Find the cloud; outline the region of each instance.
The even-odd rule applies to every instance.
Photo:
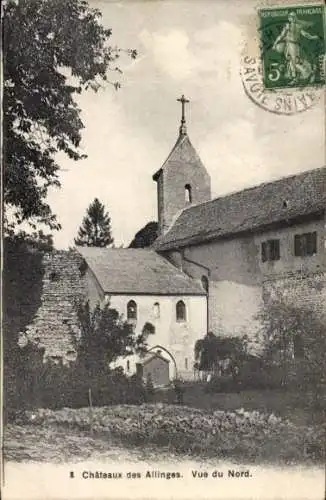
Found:
[[[257,141],[256,132],[254,123],[249,119],[243,118],[239,118],[227,124],[221,129],[216,129],[210,132],[205,139],[200,144],[200,153],[204,164],[208,167],[211,174],[212,182],[212,190],[215,196],[256,184],[269,175],[259,141]]]
[[[223,127],[215,126],[200,143],[198,148],[201,158],[211,174],[213,195],[217,196],[278,178],[321,166],[325,150],[324,141],[324,130],[320,125],[324,114],[321,106],[307,112],[307,116],[295,115],[290,117],[284,116],[278,116],[258,108],[254,108],[241,116],[224,122]]]
[[[214,82],[221,82],[239,74],[239,61],[242,44],[241,29],[226,21],[221,21],[208,28],[188,33],[184,30],[172,29],[168,31],[151,33],[147,30],[143,30],[139,37],[147,53],[153,60],[156,67],[170,78],[176,80],[182,80],[199,77],[205,75],[205,84],[209,83],[207,78],[211,72]]]
[[[201,61],[200,70],[216,70],[219,76],[227,75],[231,72],[237,71],[238,67],[239,59],[243,43],[241,30],[236,26],[226,21],[220,21],[215,25],[199,31],[194,34],[194,45],[197,58]]]
[[[183,80],[190,77],[196,69],[198,62],[189,49],[189,38],[185,31],[173,29],[166,34],[154,33],[150,33],[147,29],[141,32],[139,37],[147,52],[151,54],[154,60],[156,67],[168,75],[170,78],[178,80]]]

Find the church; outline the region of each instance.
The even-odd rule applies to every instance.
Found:
[[[191,379],[194,375],[194,344],[209,331],[218,335],[247,337],[251,348],[255,351],[262,327],[259,318],[260,309],[274,298],[281,297],[298,305],[307,303],[326,322],[326,166],[212,199],[210,177],[188,136],[185,115],[185,105],[188,101],[181,96],[182,114],[177,140],[166,160],[153,176],[157,191],[158,223],[159,235],[150,249],[111,249],[78,247],[76,252],[85,265],[82,277],[87,296],[91,304],[107,301],[128,321],[132,323],[137,334],[150,327],[148,355],[144,361],[131,357],[120,362],[126,372],[131,374],[138,370],[150,372],[147,366],[153,366],[152,376],[158,381],[176,377]],[[58,333],[53,343],[54,327],[44,328],[45,313],[40,312],[28,329],[27,335],[39,338],[45,347],[46,356],[54,358],[73,359],[74,353],[68,345],[64,327],[73,322],[71,287],[71,279],[76,285],[76,274],[72,273],[67,252],[48,257],[47,272],[44,283],[45,297],[41,307],[46,311],[56,289],[64,304],[56,318]],[[48,279],[53,266],[62,272],[56,283]],[[57,283],[70,280],[69,291]],[[62,273],[63,260],[68,269]]]

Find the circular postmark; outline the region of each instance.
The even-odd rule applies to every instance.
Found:
[[[312,8],[287,8],[265,9],[258,11],[258,17],[251,25],[251,35],[248,39],[241,60],[240,72],[243,86],[246,93],[253,102],[262,108],[276,114],[291,115],[308,110],[318,102],[325,88],[325,36],[323,28],[323,13],[321,6]],[[259,19],[259,28],[256,24]]]
[[[242,58],[240,71],[243,87],[248,97],[257,105],[266,110],[277,114],[290,115],[305,111],[309,109],[318,102],[323,91],[321,88],[315,88],[279,89],[266,89],[264,85],[263,78],[262,65],[260,57],[253,55],[244,54]]]

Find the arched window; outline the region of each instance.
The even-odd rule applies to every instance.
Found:
[[[153,306],[153,314],[155,318],[160,318],[160,304],[157,302],[155,302]]]
[[[186,308],[185,303],[181,300],[177,302],[176,307],[176,320],[179,322],[186,321]]]
[[[188,203],[192,203],[192,193],[191,186],[190,184],[186,184],[185,187],[185,202]]]
[[[127,319],[130,320],[137,320],[137,305],[135,301],[131,300],[130,300],[127,305]]]
[[[202,285],[204,289],[206,292],[207,293],[208,293],[209,287],[209,282],[207,276],[203,275],[201,279]]]

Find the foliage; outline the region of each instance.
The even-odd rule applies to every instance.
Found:
[[[154,242],[158,236],[158,223],[153,221],[148,223],[141,229],[137,232],[129,246],[129,248],[141,248],[150,247]]]
[[[53,238],[52,234],[46,234],[41,230],[35,231],[31,233],[21,230],[15,233],[13,230],[9,230],[7,235],[5,239],[5,244],[10,241],[11,246],[14,246],[21,249],[24,248],[31,250],[36,250],[42,252],[52,252],[54,249]]]
[[[326,345],[326,326],[314,311],[308,307],[298,307],[288,303],[280,298],[266,305],[260,313],[260,319],[263,325],[263,332],[265,340],[265,357],[269,360],[275,360],[279,363],[283,370],[283,383],[287,383],[291,368],[295,369],[295,378],[300,377],[304,384],[326,392],[326,361],[325,357]]]
[[[203,371],[217,371],[219,361],[228,358],[232,359],[234,361],[242,361],[246,356],[246,338],[216,336],[212,332],[208,332],[204,338],[197,341],[195,345],[195,353],[196,369]]]
[[[140,404],[146,400],[146,391],[140,380],[135,377],[127,377],[120,369],[99,371],[90,374],[80,369],[80,366],[74,364],[64,365],[61,359],[58,363],[50,360],[43,362],[44,349],[39,349],[36,345],[29,342],[26,346],[18,350],[14,385],[5,391],[5,416],[12,421],[21,416],[19,411],[43,407],[56,409],[66,407],[78,408],[88,405],[88,393],[91,388],[92,401],[95,406],[126,403]]]
[[[142,333],[146,336],[155,334],[155,327],[152,323],[148,322],[146,322],[143,327],[142,329]]]
[[[323,462],[323,429],[319,427],[297,426],[288,421],[269,413],[240,409],[233,411],[207,411],[182,406],[159,404],[146,404],[139,406],[125,405],[97,408],[93,409],[93,428],[94,432],[131,446],[155,446],[159,449],[166,448],[171,452],[226,459],[239,460],[246,463],[276,462],[281,463],[301,463],[306,461]],[[76,410],[65,408],[59,411],[43,410],[27,414],[28,423],[35,423],[35,431],[38,426],[46,424],[48,429],[52,426],[65,426],[82,431],[89,428],[89,412],[87,407]]]
[[[194,347],[196,365],[199,370],[213,371],[217,368],[218,356],[218,340],[216,336],[212,332],[208,332],[206,336],[203,339],[199,339],[195,344],[195,349]]]
[[[41,296],[42,292],[44,271],[43,259],[43,252],[38,250],[47,242],[47,236],[45,236],[45,240],[32,237],[26,239],[24,235],[17,235],[13,237],[4,238],[3,245],[3,271],[2,275],[3,283],[3,299],[2,306],[3,344],[4,366],[6,370],[15,365],[18,337],[19,332],[24,331],[26,327],[30,324],[41,304]]]
[[[8,212],[13,212],[13,224],[27,221],[35,228],[36,222],[44,223],[52,229],[61,228],[46,199],[49,187],[60,187],[56,155],[61,152],[67,154],[70,159],[77,160],[84,158],[79,149],[83,125],[76,99],[83,90],[90,88],[96,90],[107,80],[108,71],[121,72],[116,63],[122,51],[108,44],[112,31],[103,27],[100,22],[101,15],[99,11],[90,7],[86,0],[7,0],[3,8],[5,57],[3,63],[4,88],[3,92],[4,154],[4,201]],[[127,53],[133,58],[137,55],[132,49]],[[120,83],[111,82],[117,89]]]
[[[142,352],[147,348],[145,334],[135,335],[132,325],[124,321],[116,310],[110,307],[109,302],[102,306],[98,305],[93,309],[91,309],[89,302],[77,304],[77,313],[81,334],[81,338],[75,340],[77,353],[77,364],[91,376],[97,373],[108,370],[110,364],[118,358],[123,357]]]
[[[92,247],[107,247],[113,244],[113,238],[111,234],[111,220],[109,214],[105,211],[105,207],[96,197],[93,202],[89,205],[86,216],[83,219],[82,225],[79,229],[77,237],[74,241],[76,245]]]
[[[219,375],[212,378],[207,384],[205,388],[206,392],[230,393],[242,391],[255,390],[280,389],[282,385],[282,373],[278,366],[265,366],[261,362],[260,368],[258,363],[253,364],[246,362],[240,366],[238,375]]]

